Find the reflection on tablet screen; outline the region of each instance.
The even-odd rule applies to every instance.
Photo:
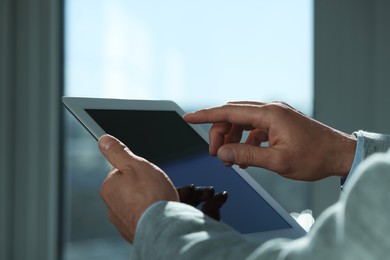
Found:
[[[216,158],[209,155],[208,144],[174,111],[150,111],[89,109],[85,111],[101,126],[104,131],[118,138],[123,142],[136,154],[143,157],[156,164],[166,172],[176,186],[182,186],[192,184],[199,186],[213,186],[217,192],[228,191],[229,198],[221,210],[221,220],[242,233],[251,233],[290,228],[291,226],[232,168],[226,167]]]

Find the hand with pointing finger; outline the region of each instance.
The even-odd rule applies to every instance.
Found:
[[[267,103],[251,102],[233,102],[220,107],[210,108],[187,114],[183,117],[187,122],[195,124],[204,123],[213,123],[209,133],[210,143],[210,154],[218,157],[227,165],[236,164],[244,168],[248,166],[262,167],[278,173],[284,177],[298,180],[313,181],[332,176],[339,176],[346,177],[352,164],[356,146],[356,140],[354,136],[343,133],[321,123],[303,114],[286,104],[278,102]],[[241,143],[243,131],[250,131],[247,139]],[[269,142],[267,148],[260,145],[265,142]]]

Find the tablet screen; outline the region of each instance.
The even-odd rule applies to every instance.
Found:
[[[217,192],[228,191],[229,198],[221,210],[221,220],[243,234],[291,228],[287,221],[283,218],[233,169],[225,166],[215,157],[211,157],[208,152],[208,144],[184,121],[180,115],[173,111],[114,110],[92,109],[86,109],[86,111],[106,133],[113,135],[123,142],[136,154],[143,157],[157,165],[166,172],[176,186],[183,186],[191,184],[198,186],[213,186]]]

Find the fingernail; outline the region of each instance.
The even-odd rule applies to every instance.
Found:
[[[233,164],[232,163],[224,162],[224,166],[229,167],[233,166]]]
[[[115,142],[115,140],[113,140],[111,136],[107,135],[103,135],[105,136],[100,137],[99,142],[100,147],[104,150],[108,150]]]
[[[228,193],[225,191],[218,193],[215,195],[215,198],[221,202],[221,203],[225,203],[227,201],[228,197]]]
[[[224,162],[229,162],[227,163],[234,162],[234,155],[233,150],[227,147],[223,147],[223,146],[218,150],[217,154],[218,158]]]

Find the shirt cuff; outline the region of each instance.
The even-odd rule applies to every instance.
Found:
[[[358,166],[362,161],[363,159],[363,133],[362,131],[358,131],[353,133],[357,138],[357,145],[353,162],[350,170],[346,178],[342,178],[340,181],[341,187],[342,190],[345,187]]]

